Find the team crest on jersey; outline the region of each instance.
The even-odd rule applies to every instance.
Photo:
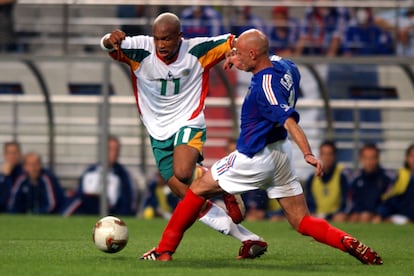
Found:
[[[192,69],[184,69],[182,72],[182,76],[188,76],[190,74],[191,70]]]
[[[172,73],[171,72],[170,70],[167,75],[166,80],[172,81],[174,77]]]
[[[285,87],[287,91],[288,90],[289,91],[292,86],[293,82],[293,80],[291,75],[289,72],[285,74],[284,75],[280,80],[281,85]]]

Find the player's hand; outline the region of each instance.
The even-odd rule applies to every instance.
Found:
[[[10,175],[13,168],[13,167],[10,163],[6,162],[4,162],[2,166],[2,174],[6,176]]]
[[[227,70],[231,69],[236,61],[235,59],[236,55],[235,49],[233,49],[229,51],[225,54],[225,61],[223,65],[223,69],[226,70]]]
[[[321,176],[323,175],[323,166],[321,161],[319,160],[314,156],[310,154],[304,156],[305,160],[308,164],[309,164],[315,167],[315,175],[320,177]]]
[[[110,36],[106,39],[105,39],[103,43],[106,48],[111,49],[118,50],[120,45],[121,45],[122,40],[124,40],[126,36],[125,32],[124,32],[120,30],[115,30],[111,32]]]

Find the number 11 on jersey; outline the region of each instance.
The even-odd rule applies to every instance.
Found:
[[[167,94],[167,87],[169,83],[169,81],[171,81],[174,87],[173,94],[178,94],[180,90],[180,79],[178,78],[176,79],[168,80],[164,79],[160,79],[161,83],[161,94],[162,96],[166,96]]]

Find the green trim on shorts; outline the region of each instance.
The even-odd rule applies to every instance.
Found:
[[[182,127],[176,134],[165,140],[158,140],[150,136],[150,140],[153,153],[157,167],[161,175],[166,181],[173,176],[173,153],[175,146],[184,144],[189,145],[194,147],[200,151],[199,164],[204,159],[202,149],[204,144],[206,140],[206,128],[198,128]]]

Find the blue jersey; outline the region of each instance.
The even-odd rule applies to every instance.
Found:
[[[16,180],[12,189],[9,202],[9,212],[14,213],[23,213],[46,214],[55,214],[59,212],[63,205],[65,200],[64,192],[56,176],[46,169],[42,169],[41,173],[36,182],[32,182],[27,174],[23,172]]]
[[[241,115],[241,129],[240,136],[237,143],[237,150],[247,156],[252,157],[263,149],[266,145],[277,141],[286,139],[287,133],[284,124],[288,117],[293,117],[298,123],[300,115],[294,110],[299,93],[300,74],[297,67],[292,61],[283,59],[277,56],[270,57],[274,66],[265,69],[253,75],[249,89],[242,106]]]
[[[21,173],[23,172],[22,164],[18,164],[12,169],[11,173],[7,176],[0,172],[0,212],[6,212],[7,210],[7,206],[10,196],[11,191],[13,184]]]
[[[299,31],[298,22],[293,19],[289,19],[287,25],[288,26],[279,26],[275,25],[271,27],[269,35],[270,48],[272,53],[277,53],[277,52],[290,49],[293,50],[295,47],[299,38]]]
[[[365,28],[354,25],[356,26],[351,26],[347,29],[346,36],[344,44],[344,52],[362,56],[373,55],[389,55],[394,53],[394,42],[392,37],[390,33],[382,30],[378,27],[374,25],[371,25]]]
[[[380,167],[373,173],[368,173],[360,169],[357,174],[356,178],[352,181],[351,185],[352,207],[351,213],[354,212],[358,213],[366,211],[374,213],[378,207],[381,203],[381,198],[385,193],[391,186],[392,180],[391,178],[384,169]]]
[[[196,10],[197,8],[193,6],[183,10],[181,17],[183,37],[187,38],[202,37],[206,37],[217,36],[226,33],[224,28],[223,21],[221,14],[213,8],[208,6],[201,6],[201,16],[195,16]]]
[[[108,181],[107,185],[108,201],[108,213],[112,215],[135,215],[136,209],[136,194],[134,181],[127,170],[122,164],[115,162],[113,166],[108,168]],[[79,182],[79,186],[76,194],[67,201],[62,213],[66,216],[74,214],[99,214],[100,210],[101,186],[100,176],[102,167],[98,164],[95,164],[88,167],[81,177]]]

